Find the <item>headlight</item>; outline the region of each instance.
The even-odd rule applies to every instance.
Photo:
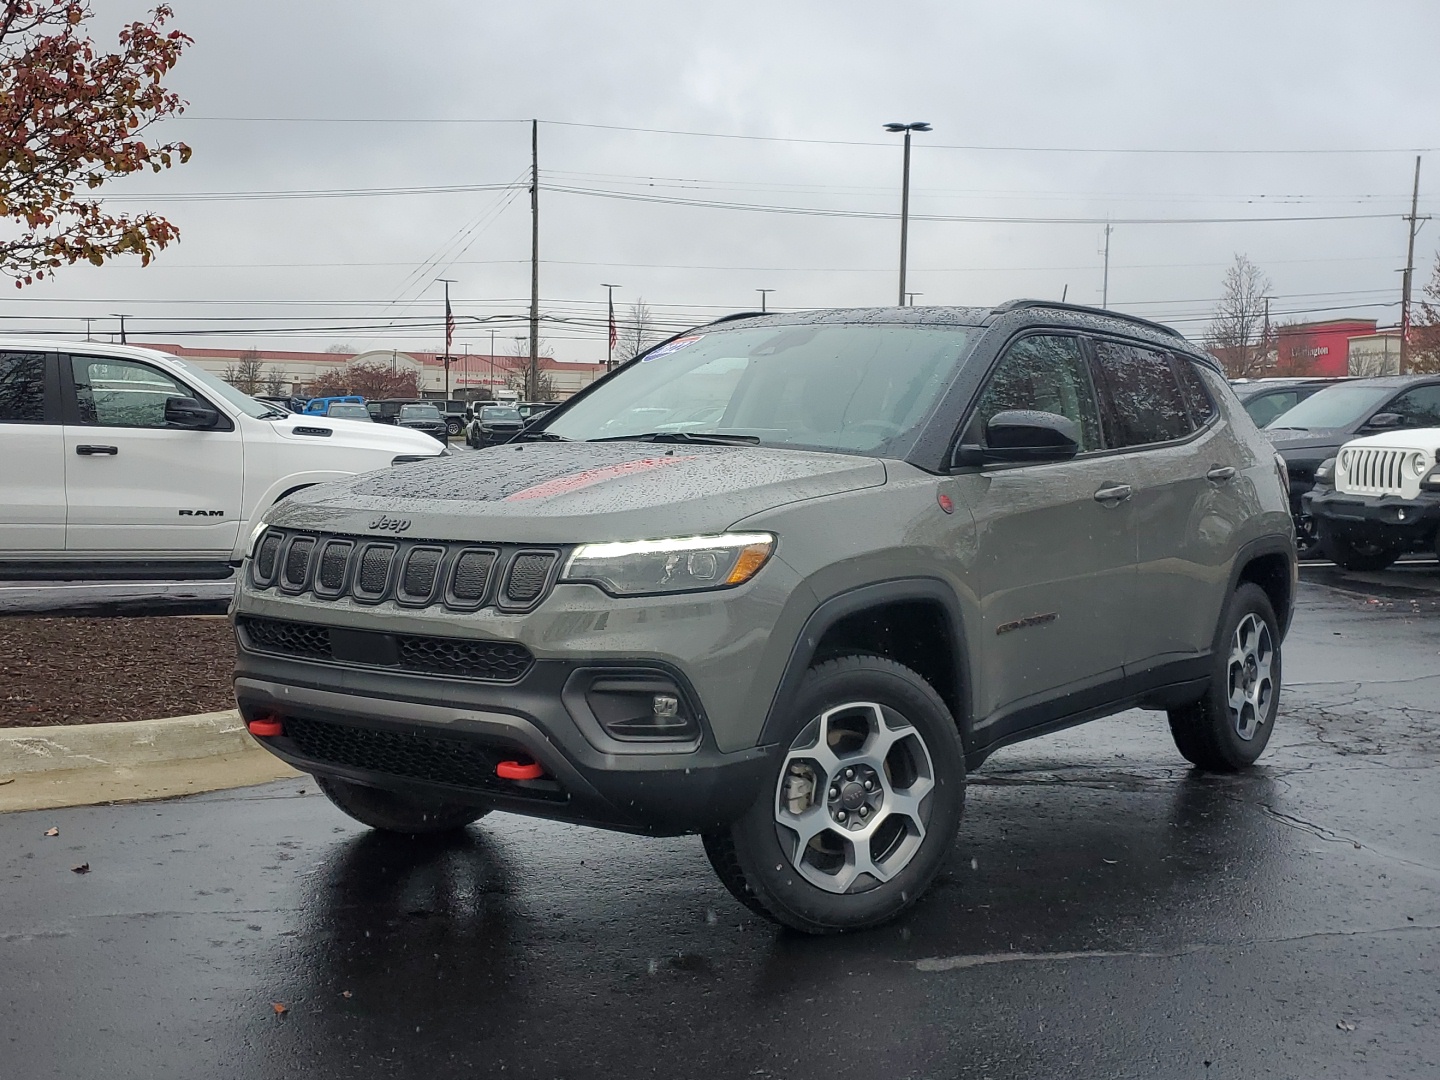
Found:
[[[777,538],[765,532],[668,539],[587,544],[578,547],[567,563],[560,580],[572,582],[592,582],[614,595],[629,596],[711,590],[740,585],[754,577],[773,553]]]
[[[1430,464],[1423,452],[1415,452],[1410,456],[1409,465],[1411,470],[1417,477],[1422,476],[1427,472]]]
[[[1332,457],[1324,460],[1316,469],[1314,475],[1315,483],[1327,486],[1334,486],[1334,477],[1336,465],[1336,458]]]

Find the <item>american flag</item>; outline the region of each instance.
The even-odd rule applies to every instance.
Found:
[[[618,340],[617,328],[613,303],[613,294],[611,294],[609,300],[609,348],[612,350],[616,347]]]
[[[445,351],[448,358],[450,353],[455,325],[455,321],[448,296],[447,294],[445,302]]]

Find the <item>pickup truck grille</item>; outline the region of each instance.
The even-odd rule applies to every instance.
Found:
[[[324,602],[347,598],[369,605],[391,601],[403,607],[422,608],[434,605],[466,613],[490,606],[507,613],[529,612],[548,595],[560,568],[562,552],[559,548],[375,538],[270,528],[262,536],[248,570],[249,583],[258,590],[275,589],[289,596],[307,595]]]
[[[236,622],[242,646],[250,651],[298,659],[482,681],[512,683],[524,677],[534,662],[534,657],[524,646],[511,642],[417,635],[392,634],[241,615]]]
[[[1341,464],[1343,475],[1340,479],[1339,490],[1347,494],[1375,495],[1400,493],[1404,479],[1403,465],[1411,451],[1399,449],[1350,448],[1341,452]]]

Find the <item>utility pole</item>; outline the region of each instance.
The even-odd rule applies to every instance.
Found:
[[[762,313],[767,313],[767,298],[769,293],[776,291],[774,288],[758,288],[754,290],[761,294],[762,302],[761,306],[762,310]]]
[[[438,278],[437,280],[443,283],[445,296],[444,302],[445,308],[443,333],[444,341],[444,347],[441,359],[444,372],[444,399],[448,401],[450,397],[450,372],[451,358],[450,353],[453,322],[449,296],[449,284],[455,283],[455,279]]]
[[[902,188],[902,203],[899,276],[899,306],[905,306],[906,294],[906,266],[907,262],[910,170],[910,153],[912,132],[926,132],[931,130],[931,125],[925,122],[905,123],[891,123],[884,125],[885,130],[894,133],[904,133]]]
[[[1259,368],[1264,368],[1268,359],[1268,353],[1270,329],[1270,303],[1271,299],[1268,295],[1263,297],[1264,310],[1262,328],[1261,351]],[[1279,360],[1277,351],[1277,362]]]
[[[1110,257],[1110,237],[1114,227],[1107,223],[1104,230],[1104,266],[1102,284],[1102,308],[1108,308],[1108,277]]]
[[[922,295],[924,293],[911,291],[907,293],[907,306],[914,307],[914,297]]]
[[[1406,219],[1409,226],[1407,256],[1406,264],[1403,273],[1399,371],[1402,375],[1408,373],[1408,337],[1410,325],[1410,318],[1412,283],[1414,267],[1414,249],[1419,220],[1417,213],[1418,207],[1418,189],[1421,161],[1421,157],[1416,155],[1411,209]]]
[[[539,312],[539,270],[538,249],[539,235],[538,212],[538,120],[532,119],[532,172],[531,195],[532,221],[531,297],[529,323],[530,351],[526,390],[526,400],[537,400],[539,367],[538,356]]]
[[[129,315],[123,314],[111,313],[111,317],[115,317],[119,319],[120,340],[121,345],[127,344],[125,321]]]
[[[495,331],[492,326],[490,334],[489,366],[490,370],[489,375],[489,381],[487,384],[493,399],[494,395],[495,367]]]
[[[601,283],[601,287],[607,288],[608,313],[607,332],[607,357],[606,368],[607,372],[614,369],[613,353],[617,340],[617,336],[613,294],[614,289],[624,287],[618,284]]]
[[[84,318],[83,320],[86,324],[86,341],[89,342],[92,340],[91,331],[91,325],[95,320],[92,318]]]

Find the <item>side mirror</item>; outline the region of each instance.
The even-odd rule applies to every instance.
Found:
[[[1000,463],[1037,463],[1069,460],[1079,452],[1079,430],[1075,422],[1061,415],[1042,411],[1010,410],[995,414],[985,426],[985,446],[962,445],[957,448],[952,461],[954,466]]]
[[[1373,415],[1365,426],[1371,429],[1384,430],[1402,427],[1405,421],[1402,414],[1386,412]]]
[[[179,397],[167,397],[165,402],[164,419],[168,426],[189,429],[204,429],[216,427],[220,420],[220,414],[216,409],[208,404],[193,398]]]

